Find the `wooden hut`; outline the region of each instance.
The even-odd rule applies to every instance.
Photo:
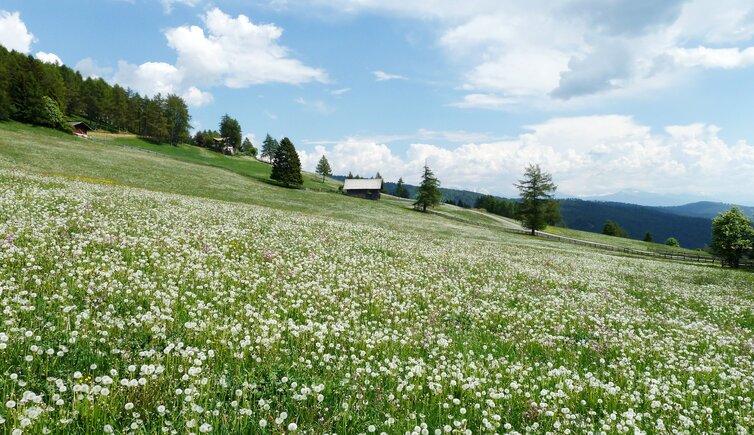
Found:
[[[81,137],[88,137],[88,132],[95,129],[90,126],[82,121],[73,121],[68,123],[70,126],[74,134]]]
[[[347,195],[366,199],[379,200],[380,198],[380,193],[383,187],[383,181],[380,177],[375,179],[346,179],[344,182],[343,190]]]

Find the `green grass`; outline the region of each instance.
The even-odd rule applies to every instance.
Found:
[[[247,156],[228,156],[208,149],[186,144],[182,144],[175,146],[164,144],[157,144],[129,135],[97,135],[95,132],[92,136],[94,140],[112,144],[116,144],[157,153],[187,162],[212,166],[224,169],[265,182],[270,181],[271,166],[254,158]],[[303,188],[321,191],[337,191],[342,182],[327,177],[323,183],[322,178],[316,174],[303,172],[304,183]]]
[[[494,217],[443,205],[438,211],[454,219],[411,211],[411,202],[387,196],[378,202],[350,198],[333,192],[280,188],[234,170],[104,141],[88,141],[8,122],[0,125],[0,303],[4,308],[0,332],[0,434],[24,427],[23,433],[101,433],[112,426],[115,433],[203,432],[222,433],[436,433],[566,433],[665,433],[676,430],[692,433],[742,433],[754,423],[754,273],[627,256],[505,232]]]
[[[551,226],[544,231],[557,235],[580,240],[636,250],[667,254],[694,256],[708,258],[712,258],[711,254],[702,250],[697,250],[668,246],[660,243],[646,242],[632,239],[610,236],[602,234]]]

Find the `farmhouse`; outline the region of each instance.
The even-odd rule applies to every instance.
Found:
[[[78,136],[83,137],[88,137],[88,132],[94,130],[94,129],[82,121],[73,121],[68,123],[72,129],[73,133]]]
[[[380,177],[375,179],[346,179],[344,182],[343,190],[347,195],[357,197],[376,200],[380,199],[380,192],[383,186],[383,181]]]
[[[236,151],[235,148],[228,143],[228,138],[222,137],[216,137],[212,139],[215,143],[215,148],[220,149],[223,154],[231,155],[235,155]]]

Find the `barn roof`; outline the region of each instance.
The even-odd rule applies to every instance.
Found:
[[[83,127],[89,130],[94,130],[94,128],[93,128],[84,122],[82,121],[71,121],[67,123],[72,127],[74,127],[74,128],[78,126]]]
[[[344,181],[344,185],[343,189],[347,191],[350,190],[380,190],[383,184],[383,180],[379,178],[374,179],[347,179]]]

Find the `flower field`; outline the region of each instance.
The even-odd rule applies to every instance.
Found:
[[[510,234],[497,241],[438,231],[372,225],[262,207],[148,191],[121,186],[0,170],[0,433],[419,433],[747,433],[754,425],[754,277],[751,273],[625,257]]]

